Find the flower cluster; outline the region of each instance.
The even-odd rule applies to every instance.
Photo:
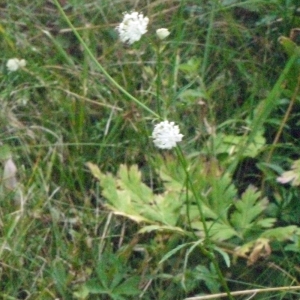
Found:
[[[163,121],[158,124],[155,125],[152,135],[153,141],[156,147],[160,148],[161,149],[170,149],[176,146],[176,143],[181,141],[183,137],[183,136],[180,132],[179,127],[172,122],[167,121]]]
[[[19,60],[18,58],[12,58],[8,60],[6,66],[9,71],[14,72],[12,71],[17,71],[18,69],[26,66],[26,61],[23,59]]]
[[[144,17],[143,14],[136,12],[131,12],[130,14],[128,13],[124,13],[123,21],[115,28],[118,32],[120,40],[125,43],[132,44],[135,42],[140,40],[143,34],[147,33],[147,27],[149,22],[149,18],[148,17]],[[170,33],[168,29],[166,28],[161,28],[156,30],[157,37],[162,40],[166,38]]]
[[[125,12],[123,20],[116,28],[119,34],[121,41],[125,43],[132,44],[135,42],[140,40],[141,36],[147,32],[147,26],[149,22],[149,18],[148,17],[144,17],[143,14],[139,14],[138,12],[133,12],[129,14]]]

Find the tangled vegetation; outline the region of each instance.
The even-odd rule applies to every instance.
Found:
[[[300,190],[300,121],[300,8],[297,0],[155,0],[151,1],[85,0],[11,0],[0,4],[0,47],[1,51],[0,80],[0,299],[101,299],[190,300],[213,299],[299,299],[300,295]]]

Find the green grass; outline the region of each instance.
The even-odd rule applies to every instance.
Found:
[[[299,195],[298,186],[282,185],[275,179],[299,157],[299,50],[296,37],[278,40],[280,36],[289,37],[291,30],[300,26],[298,1],[273,0],[225,1],[174,1],[107,1],[59,1],[61,8],[53,1],[10,0],[0,5],[0,102],[0,299],[183,299],[199,295],[209,295],[228,292],[262,289],[254,299],[299,299],[299,290],[268,291],[268,288],[299,286]],[[115,27],[122,21],[124,11],[142,11],[150,20],[147,33],[132,46],[120,43]],[[154,125],[165,118],[178,124],[184,136],[179,148],[167,151],[156,149],[150,136]],[[10,190],[2,175],[9,156],[17,166],[17,190]],[[26,67],[15,72],[7,72],[6,61],[14,57],[27,59]],[[169,28],[171,35],[159,43],[154,32],[160,27]],[[120,175],[120,165],[137,166],[137,171]],[[231,296],[231,299],[247,299],[250,294],[243,296]],[[183,202],[179,209],[173,206],[177,200]],[[123,200],[128,202],[128,207],[122,207]],[[132,221],[141,216],[145,221]],[[251,194],[247,199],[246,189]]]

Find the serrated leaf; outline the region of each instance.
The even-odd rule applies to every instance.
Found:
[[[176,224],[180,215],[183,202],[178,191],[171,191],[167,190],[161,194],[154,194],[152,190],[141,181],[141,174],[136,165],[129,167],[129,168],[122,164],[116,176],[112,176],[111,174],[102,174],[98,167],[90,163],[86,164],[87,165],[95,177],[99,179],[99,183],[102,188],[102,194],[107,200],[106,206],[110,209],[117,215],[121,215],[137,222],[158,223],[173,226]]]
[[[132,200],[133,201],[137,203],[140,202],[149,203],[149,199],[153,198],[153,194],[152,190],[141,181],[141,174],[139,170],[138,169],[137,165],[134,165],[128,168],[124,165],[121,165],[118,174],[119,179],[118,182],[120,188],[129,192]]]
[[[232,226],[228,224],[219,223],[218,221],[213,222],[211,221],[206,221],[206,226],[207,226],[210,238],[217,241],[224,241],[236,236],[238,236],[238,234]],[[192,228],[196,230],[200,230],[202,233],[204,229],[203,224],[203,223],[199,221],[195,221],[197,222],[192,222]]]
[[[276,221],[276,219],[274,218],[264,218],[262,219],[257,221],[256,224],[258,226],[262,228],[269,228],[273,226]]]
[[[265,209],[268,203],[267,199],[265,198],[260,199],[261,195],[257,190],[257,189],[252,186],[250,186],[243,194],[240,200],[238,200],[234,203],[236,210],[232,213],[231,217],[231,221],[234,226],[239,233],[244,236],[247,231],[254,225],[257,218]]]
[[[178,66],[178,69],[186,73],[191,75],[195,74],[198,70],[201,63],[201,62],[200,58],[195,57],[191,57],[187,62],[188,63],[183,63]]]
[[[273,240],[282,241],[292,239],[294,234],[297,232],[298,228],[297,226],[293,225],[285,227],[279,227],[271,229],[269,229],[265,231],[261,234],[261,237],[266,238]]]
[[[172,192],[168,192],[168,191],[160,195],[155,195],[152,205],[154,212],[154,214],[151,219],[168,225],[175,226],[178,220],[178,218],[180,214],[180,208],[182,207],[183,203],[183,202],[178,193]],[[152,211],[151,210],[145,211],[145,216],[151,216],[148,214]]]
[[[219,178],[211,178],[211,188],[210,192],[207,197],[208,201],[207,206],[216,214],[217,218],[215,219],[221,219],[223,223],[227,223],[229,226],[228,216],[227,214],[228,210],[232,204],[237,195],[236,189],[232,183],[231,179],[227,174]]]
[[[237,153],[242,145],[246,142],[247,138],[247,136],[228,135],[223,133],[219,133],[215,138],[214,136],[214,143],[218,154],[226,153],[230,156],[232,156]],[[242,157],[251,157],[253,158],[257,156],[260,152],[264,145],[265,145],[266,141],[262,131],[258,131],[254,137],[253,138],[251,144],[250,142],[242,155]]]
[[[185,183],[186,175],[184,169],[180,166],[176,160],[170,158],[166,158],[166,163],[161,162],[161,164],[159,168],[159,176],[162,180],[166,189],[170,191],[175,191],[179,193],[184,191],[185,187]]]

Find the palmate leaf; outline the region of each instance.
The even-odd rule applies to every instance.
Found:
[[[217,154],[226,154],[231,158],[229,159],[234,159],[235,155],[239,152],[240,147],[246,142],[248,136],[229,135],[222,133],[220,133],[213,137],[215,146],[216,148]],[[256,157],[264,146],[266,141],[265,140],[263,131],[257,131],[256,135],[254,136],[252,141],[241,155],[244,157]]]
[[[209,236],[213,240],[223,241],[238,237],[243,240],[263,229],[273,228],[275,219],[261,217],[268,203],[267,198],[262,198],[260,192],[250,185],[238,201],[237,191],[230,178],[227,174],[220,177],[209,176],[203,177],[201,173],[196,173],[190,176],[195,176],[198,184],[197,178],[201,178],[201,189],[197,192],[202,193],[201,199],[195,200],[191,191],[185,192],[185,175],[181,172],[175,172],[177,162],[171,161],[167,168],[162,168],[160,174],[164,184],[164,192],[156,195],[147,185],[142,182],[141,174],[136,165],[128,167],[122,164],[116,176],[102,173],[97,166],[89,163],[87,165],[93,174],[99,181],[102,191],[102,195],[106,201],[106,206],[116,214],[129,218],[139,223],[149,223],[139,232],[166,231],[181,233],[186,232],[177,226],[179,218],[183,222],[187,222],[186,214],[188,213],[192,228],[202,236],[204,228],[196,201],[200,201]],[[186,201],[190,201],[188,207]]]
[[[157,195],[146,185],[141,181],[141,174],[136,165],[134,165],[128,168],[124,165],[121,165],[119,171],[116,176],[109,174],[103,174],[98,167],[90,163],[87,164],[93,175],[99,180],[100,185],[102,188],[102,194],[107,201],[106,206],[114,212],[115,214],[124,216],[138,222],[156,223],[171,226],[175,226],[179,217],[183,201],[178,192],[166,190],[164,193]]]
[[[153,198],[153,194],[152,190],[141,181],[141,173],[136,165],[132,165],[129,169],[125,165],[121,165],[118,174],[119,179],[117,181],[119,189],[126,191],[130,194],[130,197],[133,202],[138,205],[142,205],[142,203],[148,204],[149,200]]]
[[[252,186],[249,186],[242,196],[240,200],[237,200],[234,205],[236,209],[231,215],[231,222],[238,232],[243,236],[252,228],[256,225],[261,225],[258,227],[270,227],[272,224],[272,222],[265,222],[258,223],[257,217],[264,211],[268,203],[267,198],[261,198],[261,193],[257,189]]]
[[[207,195],[202,198],[201,206],[209,229],[209,235],[213,238],[220,240],[224,240],[234,236],[237,234],[235,230],[230,223],[229,219],[228,212],[234,201],[237,197],[237,191],[234,185],[232,184],[231,179],[228,175],[224,175],[221,177],[210,177],[206,189],[208,190]],[[196,229],[203,228],[199,219],[199,212],[197,217],[197,212],[193,204],[191,211],[192,226]],[[207,220],[211,220],[212,218],[212,222]]]
[[[182,199],[179,197],[178,193],[171,191],[171,192],[167,191],[162,194],[153,196],[153,201],[150,205],[152,209],[149,209],[148,205],[144,207],[142,211],[143,215],[147,217],[152,220],[157,221],[163,224],[175,226],[178,218],[180,214],[180,208],[182,207],[183,203]]]
[[[209,237],[213,240],[222,241],[228,240],[233,237],[238,236],[238,234],[233,227],[229,224],[220,223],[219,221],[213,221],[215,222],[210,221],[206,222],[206,224],[208,228]],[[192,222],[192,228],[196,230],[200,230],[200,232],[203,232],[203,223],[199,221],[198,222],[196,221],[197,222]]]
[[[168,190],[176,191],[179,193],[185,192],[185,185],[186,175],[184,170],[180,164],[175,160],[171,157],[166,156],[165,161],[161,160],[163,159],[158,159],[159,164],[158,169],[159,167],[159,176],[163,182],[164,183],[164,187]]]
[[[173,191],[181,195],[181,197],[190,201],[189,210],[190,220],[199,220],[199,211],[196,204],[195,205],[196,200],[193,195],[190,189],[186,192],[186,173],[176,160],[166,157],[166,163],[161,162],[159,170],[159,176],[164,181],[164,187],[168,190]],[[202,171],[205,169],[205,165],[203,165],[203,162],[197,161],[193,167],[195,170],[190,169],[191,180],[192,180],[197,193],[201,193],[206,190],[209,185],[207,178],[207,174]],[[215,210],[214,204],[207,201],[206,202],[202,201],[201,205],[204,216],[209,219],[214,219],[218,218],[218,214]],[[227,180],[225,184],[226,185],[225,190],[228,185],[228,181]],[[186,209],[185,207],[183,213],[186,213]],[[219,181],[219,178],[216,180]]]
[[[224,175],[219,178],[211,178],[211,188],[208,194],[207,198],[208,202],[207,204],[210,209],[216,214],[216,219],[220,221],[220,220],[224,223],[229,225],[228,214],[228,210],[233,203],[237,195],[237,191],[235,187],[232,183],[231,179],[228,175]]]

